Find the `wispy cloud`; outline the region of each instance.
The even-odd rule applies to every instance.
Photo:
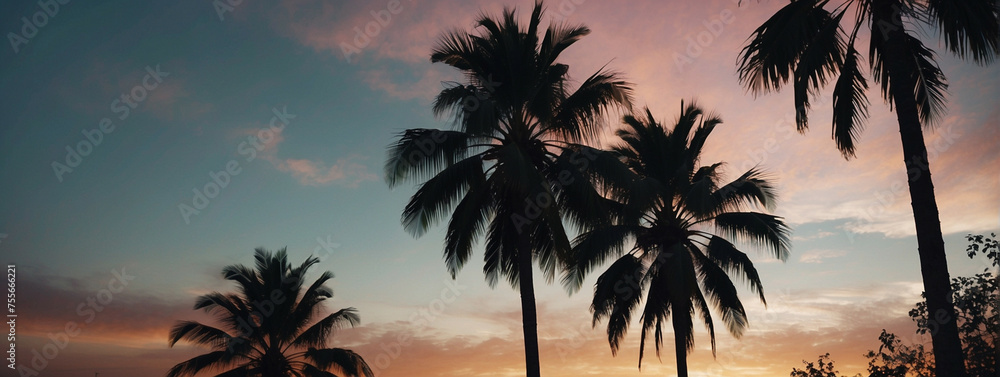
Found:
[[[421,68],[405,69],[408,75],[399,75],[397,71],[386,68],[375,68],[363,72],[364,80],[371,89],[383,92],[391,97],[402,100],[418,99],[428,104],[442,88],[442,81],[457,80],[457,76],[448,75],[445,68],[438,65]],[[414,82],[413,76],[417,78]]]
[[[278,157],[279,147],[285,140],[284,133],[287,127],[278,129],[266,128],[273,136],[265,143],[263,143],[259,153],[260,157],[272,164],[277,170],[291,174],[300,184],[310,186],[319,186],[333,184],[338,184],[353,188],[366,181],[373,181],[378,180],[378,176],[370,172],[367,166],[359,162],[365,160],[365,156],[355,155],[346,156],[337,159],[336,163],[329,165],[322,160],[316,160]],[[256,136],[263,128],[247,128],[236,131],[241,135]]]
[[[884,328],[896,333],[907,343],[927,340],[914,334],[915,325],[905,314],[919,298],[920,284],[913,282],[893,282],[850,287],[773,291],[768,294],[768,307],[751,303],[748,307],[750,327],[741,339],[734,339],[724,331],[717,334],[718,356],[713,358],[706,330],[700,326],[695,329],[696,350],[688,356],[692,375],[731,376],[770,376],[786,374],[803,360],[828,352],[832,353],[841,371],[848,375],[865,370],[863,351],[878,347],[877,335]],[[420,328],[407,321],[376,322],[338,333],[338,344],[354,349],[379,368],[382,376],[487,376],[523,374],[523,345],[520,338],[520,316],[514,302],[501,303],[481,297],[463,297],[428,327]],[[594,374],[608,376],[670,375],[676,373],[672,353],[666,353],[658,361],[652,344],[648,342],[642,371],[638,371],[639,324],[634,321],[616,357],[611,354],[603,322],[591,328],[591,317],[585,305],[538,303],[540,350],[544,374],[558,377]],[[471,322],[476,324],[473,328],[490,331],[461,331],[452,324]],[[664,328],[664,347],[672,347],[672,329]]]
[[[842,250],[810,250],[800,255],[799,262],[806,263],[823,263],[827,259],[841,257],[847,254],[847,252]]]
[[[336,182],[341,183],[349,187],[357,187],[361,182],[377,180],[377,176],[367,171],[367,166],[355,162],[364,158],[359,156],[352,156],[338,159],[336,163],[328,167],[321,161],[316,161],[301,159],[272,160],[278,170],[291,173],[301,184],[315,186],[324,185]]]
[[[186,78],[186,62],[175,60],[163,62],[109,61],[99,57],[88,62],[76,71],[67,72],[62,75],[78,74],[72,78],[55,76],[49,85],[52,91],[57,93],[69,108],[98,117],[117,115],[108,112],[109,105],[116,100],[121,101],[124,95],[137,105],[130,112],[150,114],[161,120],[188,120],[195,119],[213,110],[215,105],[192,98],[190,82]],[[158,67],[165,75],[159,80],[144,80],[149,73],[147,69],[154,69]]]
[[[64,331],[68,323],[73,322],[80,330],[80,334],[72,338],[72,342],[118,342],[135,345],[149,343],[151,339],[159,340],[161,344],[166,345],[166,333],[172,321],[182,314],[190,313],[190,303],[170,302],[156,296],[139,291],[129,277],[141,280],[142,276],[135,267],[126,266],[113,268],[126,279],[109,286],[109,279],[114,280],[116,275],[111,272],[96,274],[91,278],[68,278],[52,275],[44,269],[23,269],[31,272],[18,275],[18,288],[23,297],[46,298],[25,300],[18,308],[20,317],[31,320],[19,321],[18,336],[29,336],[44,337],[48,334]]]
[[[824,238],[835,235],[836,233],[821,230],[813,234],[806,236],[796,235],[791,238],[795,241],[810,241]]]

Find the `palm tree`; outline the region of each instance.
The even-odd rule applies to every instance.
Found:
[[[386,180],[390,187],[411,179],[424,180],[401,214],[404,228],[419,237],[436,222],[451,213],[444,245],[444,261],[453,278],[471,256],[474,243],[485,237],[484,273],[488,284],[494,288],[501,276],[520,291],[527,375],[539,376],[538,348],[532,270],[533,260],[537,260],[549,283],[571,245],[562,224],[564,216],[577,223],[588,221],[588,210],[597,210],[601,197],[578,168],[590,164],[591,150],[580,143],[592,140],[600,133],[604,111],[629,106],[631,89],[617,74],[602,69],[585,79],[571,92],[567,65],[556,62],[562,52],[590,31],[584,26],[550,25],[539,38],[538,33],[543,11],[541,3],[535,4],[526,28],[517,20],[514,10],[506,7],[501,17],[479,16],[475,34],[457,30],[445,34],[431,54],[431,62],[442,62],[464,73],[466,84],[451,83],[437,95],[432,111],[438,116],[449,115],[454,121],[454,130],[408,129],[389,150],[385,168]]]
[[[861,44],[858,31],[865,25],[870,31],[868,60],[872,78],[880,85],[883,98],[896,112],[902,143],[916,230],[921,271],[929,308],[943,319],[939,331],[931,336],[939,376],[965,376],[953,306],[949,301],[949,276],[939,216],[921,126],[930,126],[945,110],[944,97],[947,86],[945,76],[935,62],[934,52],[915,36],[913,28],[923,23],[935,28],[944,39],[944,44],[954,55],[983,65],[991,63],[1000,52],[1000,9],[994,0],[845,0],[831,10],[826,10],[829,0],[798,0],[785,6],[754,31],[741,53],[739,70],[741,83],[756,95],[777,90],[791,79],[793,84],[797,126],[800,131],[806,131],[810,93],[816,93],[833,77],[837,77],[833,91],[833,140],[846,159],[855,156],[855,145],[867,117],[868,101],[865,92],[868,86],[857,44]]]
[[[719,312],[728,332],[739,338],[748,324],[746,313],[730,274],[745,282],[765,302],[761,281],[751,259],[731,241],[738,241],[765,248],[783,261],[789,253],[789,229],[780,217],[754,211],[753,207],[773,208],[776,190],[759,169],[752,168],[727,184],[721,181],[722,163],[700,166],[702,148],[711,132],[722,120],[715,115],[706,115],[694,102],[685,107],[682,101],[680,115],[673,129],[667,129],[655,121],[647,108],[644,120],[629,115],[624,118],[627,127],[616,132],[622,142],[613,148],[635,175],[630,181],[617,181],[607,192],[619,203],[613,224],[588,230],[574,240],[574,266],[566,282],[573,288],[579,287],[585,274],[610,259],[619,256],[596,281],[592,306],[594,324],[607,319],[607,333],[612,352],[616,354],[625,336],[634,312],[640,311],[642,327],[639,354],[640,369],[647,337],[652,334],[657,357],[660,353],[664,327],[669,319],[673,330],[678,376],[687,376],[686,356],[694,347],[693,322],[697,312],[709,332],[715,355],[715,331],[710,306]],[[631,240],[634,246],[622,256],[625,245]]]
[[[255,266],[233,265],[225,267],[222,271],[223,278],[237,283],[238,293],[213,292],[199,297],[194,307],[214,316],[223,326],[215,327],[194,321],[179,321],[170,331],[169,342],[171,347],[181,340],[208,347],[213,351],[177,364],[168,372],[167,377],[193,376],[203,371],[224,370],[218,377],[241,376],[274,377],[279,376],[320,377],[349,376],[373,377],[374,373],[360,355],[350,350],[338,348],[328,348],[328,339],[339,329],[346,325],[355,326],[361,321],[355,308],[341,309],[311,324],[313,318],[323,312],[322,302],[333,296],[333,292],[323,285],[334,276],[328,270],[311,284],[305,286],[305,272],[320,260],[312,256],[295,268],[289,263],[284,247],[275,254],[258,247],[255,251]]]

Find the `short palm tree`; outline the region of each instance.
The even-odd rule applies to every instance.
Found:
[[[329,339],[337,329],[358,324],[360,319],[355,308],[341,309],[310,324],[315,316],[323,313],[322,302],[333,296],[333,292],[323,285],[334,276],[327,270],[310,285],[304,285],[306,271],[320,261],[314,257],[307,258],[301,265],[293,267],[287,260],[286,249],[281,249],[276,254],[258,247],[255,253],[255,266],[233,265],[225,267],[222,271],[223,278],[237,283],[238,293],[213,292],[199,297],[193,306],[215,316],[222,326],[216,327],[193,321],[179,321],[172,329],[169,336],[170,347],[182,340],[209,347],[212,351],[177,364],[168,372],[167,377],[193,376],[204,371],[220,371],[219,377],[242,376],[269,377],[287,376],[310,377],[358,376],[373,377],[374,373],[360,355],[350,350],[338,348],[328,348]]]
[[[586,231],[574,240],[574,267],[567,282],[573,287],[579,286],[584,274],[611,259],[618,257],[596,281],[592,306],[594,325],[606,319],[608,339],[613,354],[617,353],[634,313],[639,312],[642,326],[639,353],[640,369],[648,334],[652,336],[659,357],[665,325],[673,329],[678,376],[688,376],[686,356],[694,347],[693,327],[694,317],[700,316],[710,334],[715,354],[715,329],[711,312],[716,309],[730,334],[739,338],[748,324],[746,313],[731,276],[744,283],[764,302],[763,288],[758,273],[749,257],[734,242],[763,247],[776,257],[785,260],[789,252],[789,229],[780,217],[752,210],[756,207],[774,208],[775,188],[757,168],[750,169],[728,184],[721,181],[723,163],[700,165],[702,148],[711,132],[721,121],[718,117],[706,115],[694,102],[685,107],[682,101],[682,111],[674,128],[666,129],[646,110],[645,119],[625,116],[626,128],[616,131],[622,142],[612,149],[635,174],[628,182],[611,182],[608,192],[621,206],[615,210],[615,223]],[[627,253],[622,254],[629,240],[633,244]]]
[[[965,376],[953,305],[948,301],[950,282],[941,227],[922,129],[934,122],[945,108],[944,97],[947,86],[945,76],[935,62],[934,52],[915,36],[913,29],[923,23],[935,28],[941,35],[948,50],[962,59],[969,58],[980,64],[990,64],[1000,52],[1000,8],[994,0],[844,0],[828,11],[829,0],[797,0],[783,7],[753,33],[740,58],[739,72],[742,83],[755,94],[775,91],[792,80],[798,130],[806,130],[810,94],[815,93],[831,79],[836,78],[833,91],[833,140],[846,159],[854,156],[856,143],[867,117],[866,77],[857,43],[863,45],[859,31],[863,26],[869,29],[868,59],[872,78],[880,85],[883,98],[895,110],[901,137],[915,223],[921,271],[929,309],[945,318],[932,338],[939,376]]]
[[[630,86],[613,73],[601,70],[581,81],[575,90],[570,90],[568,66],[557,61],[562,52],[590,31],[582,26],[550,25],[539,38],[543,7],[536,2],[526,27],[519,23],[513,9],[507,9],[496,19],[484,14],[477,21],[477,34],[456,31],[445,34],[431,55],[431,61],[445,63],[464,73],[466,84],[450,84],[437,97],[432,110],[437,116],[448,115],[456,122],[453,130],[409,129],[389,148],[386,166],[386,181],[392,187],[410,178],[424,181],[403,210],[402,222],[411,235],[420,236],[438,220],[451,214],[444,246],[444,261],[453,278],[470,257],[475,242],[485,237],[485,274],[488,284],[494,288],[501,276],[520,291],[527,376],[539,376],[538,346],[532,268],[536,259],[550,282],[571,245],[562,224],[564,216],[581,223],[602,199],[579,169],[593,163],[583,141],[592,140],[600,133],[604,111],[630,105]]]

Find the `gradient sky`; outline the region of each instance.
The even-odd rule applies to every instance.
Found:
[[[210,2],[73,1],[63,5],[22,45],[0,47],[0,260],[18,266],[18,364],[25,364],[71,321],[81,328],[43,369],[41,376],[147,377],[163,375],[169,367],[201,351],[186,345],[167,347],[167,330],[178,319],[205,319],[191,308],[197,294],[232,288],[218,276],[223,265],[252,263],[252,248],[287,248],[294,262],[316,252],[324,258],[314,271],[333,270],[331,309],[353,306],[361,312],[362,326],[338,332],[333,345],[355,349],[384,376],[523,376],[519,296],[508,285],[488,289],[476,258],[451,282],[441,258],[442,227],[415,240],[400,227],[399,215],[414,186],[406,185],[390,191],[380,177],[386,146],[405,128],[448,126],[432,116],[429,105],[444,81],[461,79],[453,69],[428,62],[429,51],[443,30],[469,27],[480,10],[497,13],[507,4],[526,10],[532,2],[405,1],[371,40],[346,60],[343,48],[388,2],[294,0],[280,3],[243,1],[220,15]],[[727,161],[730,175],[759,163],[776,178],[781,195],[777,211],[795,228],[791,256],[785,264],[754,253],[769,302],[766,308],[743,290],[752,326],[739,341],[720,332],[718,357],[713,360],[705,330],[697,327],[696,349],[689,358],[692,376],[775,376],[829,351],[844,375],[864,370],[864,351],[875,348],[881,328],[922,343],[906,313],[919,299],[921,288],[916,245],[895,118],[873,90],[871,114],[855,160],[844,161],[829,136],[829,89],[815,97],[809,134],[794,134],[791,90],[754,98],[738,86],[736,58],[747,35],[785,2],[657,1],[608,2],[567,0],[548,2],[547,18],[586,24],[594,31],[562,55],[574,77],[583,78],[606,64],[636,84],[637,101],[668,123],[676,116],[682,99],[695,98],[726,121],[709,140],[705,161]],[[952,276],[975,274],[986,264],[966,258],[964,235],[1000,229],[1000,64],[983,68],[945,55],[938,59],[950,82],[947,115],[927,136]],[[588,307],[593,277],[571,298],[559,286],[537,282],[542,371],[545,376],[628,376],[673,374],[674,364],[670,342],[661,363],[650,353],[641,372],[636,369],[639,332],[632,330],[617,357],[612,357],[602,327],[591,329]],[[239,173],[198,213],[185,218],[179,208],[228,166]],[[24,21],[43,9],[34,1],[3,4],[0,32],[20,33]],[[76,309],[121,274],[134,276],[101,312],[81,315]],[[67,149],[88,139],[103,138],[70,172],[55,173],[53,162],[66,163]],[[288,113],[286,125],[256,147],[252,138],[271,125],[276,111]],[[120,97],[128,92],[144,98],[126,113]],[[941,47],[933,31],[922,31],[931,47]],[[397,349],[400,334],[414,340]],[[98,132],[105,117],[114,129]]]

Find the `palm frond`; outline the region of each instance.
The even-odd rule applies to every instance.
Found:
[[[889,67],[883,59],[886,49],[886,42],[887,38],[880,37],[876,35],[869,39],[869,51],[868,58],[870,67],[870,71],[874,82],[879,84],[882,96],[885,102],[892,106],[892,98]],[[877,29],[872,32],[876,32]]]
[[[346,326],[357,326],[360,322],[360,318],[355,308],[351,307],[342,309],[325,317],[300,333],[289,345],[293,347],[321,347],[325,346],[328,339],[335,331]]]
[[[445,33],[439,40],[437,45],[433,49],[431,55],[431,62],[442,62],[460,70],[469,70],[473,68],[473,62],[479,60],[475,45],[471,36],[463,31],[454,30]]]
[[[843,65],[845,44],[842,31],[840,27],[840,22],[846,11],[846,9],[832,15],[821,10],[814,10],[818,15],[817,25],[809,25],[818,29],[798,58],[793,74],[794,99],[795,103],[797,129],[801,132],[808,128],[807,114],[810,107],[809,98],[810,94],[827,84],[828,77],[836,74],[838,68]]]
[[[325,370],[323,370],[311,364],[306,363],[301,367],[302,377],[342,377],[335,374]]]
[[[583,145],[575,145],[570,148],[564,149],[562,154],[555,159],[554,165],[567,171],[574,175],[570,176],[571,183],[579,179],[594,183],[590,186],[596,190],[607,191],[612,200],[626,196],[625,194],[635,191],[633,186],[639,177],[621,160],[621,156],[617,152],[603,150]],[[578,171],[583,177],[575,176]],[[588,200],[583,202],[594,204]],[[561,178],[557,174],[556,179]]]
[[[791,2],[778,11],[753,32],[739,57],[739,81],[754,94],[776,91],[792,76],[795,65],[808,45],[830,16],[823,8],[827,1],[802,0]]]
[[[762,169],[755,167],[746,171],[739,177],[712,193],[713,198],[718,204],[718,210],[738,210],[750,207],[761,207],[770,210],[775,209],[777,197],[777,191],[768,175]]]
[[[721,314],[721,319],[726,325],[729,332],[736,338],[740,338],[748,325],[746,312],[738,295],[738,291],[725,271],[717,265],[712,260],[700,253],[694,253],[699,260],[698,265],[699,280],[706,293],[707,297]]]
[[[332,272],[328,271],[324,271],[305,291],[292,311],[286,315],[279,315],[282,330],[280,330],[279,339],[292,339],[296,334],[307,326],[312,318],[321,307],[319,304],[324,300],[333,296],[333,292],[328,288],[323,285],[334,277]],[[285,300],[292,296],[285,297],[285,294],[281,294],[281,300]],[[271,301],[279,301],[272,298]]]
[[[965,0],[961,1],[947,0],[926,0],[930,17],[935,21],[948,49],[961,58],[971,57],[975,62],[981,65],[991,64],[1000,53],[1000,8],[995,0]]]
[[[411,129],[403,132],[400,136],[400,140],[388,148],[387,159],[384,169],[386,182],[392,187],[398,183],[411,178],[415,173],[417,179],[429,177],[436,174],[449,165],[467,157],[468,146],[472,139],[468,134],[456,131],[445,131],[430,129]]]
[[[325,370],[334,367],[338,368],[352,377],[374,377],[375,374],[365,360],[358,354],[350,350],[338,348],[309,348],[304,355],[307,359],[312,360],[319,369]]]
[[[496,213],[488,227],[484,252],[484,265],[483,270],[488,286],[495,288],[501,276],[505,277],[512,287],[517,288],[518,272],[516,258],[519,251],[519,227],[523,227],[521,220],[524,216],[503,205],[497,205]],[[494,176],[489,179],[498,178]]]
[[[720,174],[719,170],[723,163],[717,163],[712,165],[700,167],[690,179],[690,187],[687,188],[682,201],[685,210],[690,212],[699,218],[708,217],[719,211],[720,204],[718,199],[714,196],[718,191],[718,181]]]
[[[213,377],[250,377],[254,375],[252,368],[248,365],[244,365],[232,369],[228,371],[216,375]]]
[[[915,37],[907,34],[907,46],[912,56],[914,67],[912,71],[915,76],[915,86],[913,91],[922,124],[926,126],[933,124],[942,117],[946,109],[945,100],[945,94],[948,87],[947,81],[943,73],[934,60],[933,51],[923,45],[921,41]]]
[[[483,160],[477,155],[465,159],[449,166],[433,177],[422,184],[407,204],[402,215],[402,222],[406,230],[414,236],[421,236],[435,223],[448,212],[471,185],[481,181],[483,174]]]
[[[716,227],[728,237],[767,249],[777,258],[784,261],[789,255],[790,245],[789,234],[790,230],[781,217],[757,212],[728,212],[717,215],[714,220]]]
[[[835,85],[832,96],[833,106],[833,128],[832,135],[837,147],[846,159],[855,156],[856,143],[864,127],[864,123],[868,116],[868,101],[866,93],[868,85],[859,64],[860,55],[854,46],[853,42],[849,44],[844,64],[841,68],[841,73]]]
[[[231,265],[223,268],[222,273],[223,279],[234,281],[238,283],[241,293],[253,295],[255,292],[248,292],[247,289],[253,290],[255,286],[260,284],[256,271],[249,267],[242,265]]]
[[[450,117],[458,127],[458,131],[481,138],[496,137],[498,133],[497,130],[500,119],[499,108],[495,101],[496,98],[493,93],[496,89],[495,84],[490,78],[483,78],[471,75],[470,80],[477,85],[461,85],[455,84],[442,90],[436,97],[432,106],[433,113],[437,117]]]
[[[572,224],[576,225],[578,230],[589,229],[608,223],[612,208],[615,204],[604,196],[601,190],[604,182],[622,178],[611,175],[629,170],[621,162],[611,157],[620,168],[616,171],[597,172],[602,166],[594,166],[606,161],[597,162],[598,155],[590,153],[589,147],[584,153],[579,150],[586,147],[578,148],[564,148],[561,154],[553,159],[552,164],[544,172],[548,181],[552,184],[557,201],[564,217],[568,218]]]
[[[766,304],[766,300],[764,296],[762,284],[758,272],[749,257],[730,242],[718,236],[712,236],[705,248],[706,256],[714,263],[724,270],[731,276],[739,277],[745,283],[746,283],[752,292],[757,294],[762,303]]]
[[[186,340],[201,345],[212,347],[224,347],[232,337],[223,330],[193,321],[180,321],[174,325],[171,329],[168,341],[168,345],[172,347],[180,340]]]
[[[607,328],[608,340],[613,354],[616,354],[627,332],[633,311],[637,308],[642,299],[644,287],[642,283],[644,271],[642,261],[630,254],[621,257],[615,262],[599,277],[595,286],[594,296],[591,307],[593,314],[593,327],[602,320],[607,318]]]
[[[538,228],[533,229],[534,233],[530,237],[533,250],[543,274],[546,283],[550,283],[554,280],[556,269],[560,267],[559,263],[570,259],[571,244],[562,223],[561,208],[556,202],[541,209],[540,223]],[[532,197],[539,198],[541,194],[551,198],[555,197],[547,187],[543,187],[544,191]]]
[[[899,67],[904,70],[903,74],[912,80],[913,88],[907,88],[913,92],[921,122],[924,126],[929,126],[935,123],[943,114],[945,110],[945,96],[948,86],[945,76],[934,60],[933,51],[924,46],[919,39],[907,33],[903,33],[906,40],[902,43],[905,56],[899,63]],[[880,83],[883,97],[891,107],[894,102],[892,87],[899,84],[891,82],[890,66],[885,60],[887,47],[885,38],[871,37],[869,56],[873,77],[876,82]]]
[[[479,173],[469,182],[470,186],[462,200],[456,205],[449,222],[445,239],[444,256],[448,271],[454,279],[458,272],[471,256],[473,244],[483,235],[487,222],[491,216],[493,204],[490,188],[486,186],[485,176]]]
[[[664,135],[668,137],[669,152],[679,152],[684,150],[688,147],[690,133],[699,125],[699,120],[704,118],[705,112],[700,106],[696,100],[690,100],[685,107],[683,99],[681,102],[681,112],[678,117],[673,128],[670,130],[663,129],[659,123],[654,121],[651,112],[647,109],[647,114],[648,128],[657,136]]]
[[[562,101],[557,109],[551,124],[547,125],[546,130],[554,132],[563,139],[574,142],[585,141],[594,141],[601,131],[600,125],[601,117],[608,110],[613,109],[626,110],[630,108],[632,103],[632,89],[631,84],[623,80],[619,73],[600,70],[589,77],[571,94]]]
[[[231,295],[226,295],[219,292],[214,292],[197,297],[193,310],[196,310],[204,309],[207,313],[212,314],[217,313],[220,309],[231,315],[240,315],[242,313],[237,305],[238,297]]]
[[[694,306],[701,315],[703,321],[709,333],[711,346],[713,357],[717,357],[717,351],[715,331],[713,319],[711,315],[711,310],[701,290],[695,290],[692,299]]]
[[[569,293],[576,292],[581,286],[586,275],[594,269],[624,251],[624,246],[628,239],[632,237],[634,229],[626,225],[609,225],[594,229],[579,235],[574,241],[572,258],[562,279],[563,285]]]
[[[224,350],[220,350],[197,356],[175,365],[167,373],[167,377],[178,377],[193,376],[201,372],[208,370],[225,368],[233,363],[238,357]]]
[[[687,159],[697,164],[700,158],[703,147],[712,131],[719,125],[722,124],[722,119],[718,116],[710,113],[702,122],[695,131],[686,149],[687,151]]]
[[[558,57],[564,50],[590,33],[590,29],[582,25],[575,25],[571,26],[565,25],[550,25],[546,31],[540,46],[539,57],[541,60],[539,65],[545,66],[553,64]]]

